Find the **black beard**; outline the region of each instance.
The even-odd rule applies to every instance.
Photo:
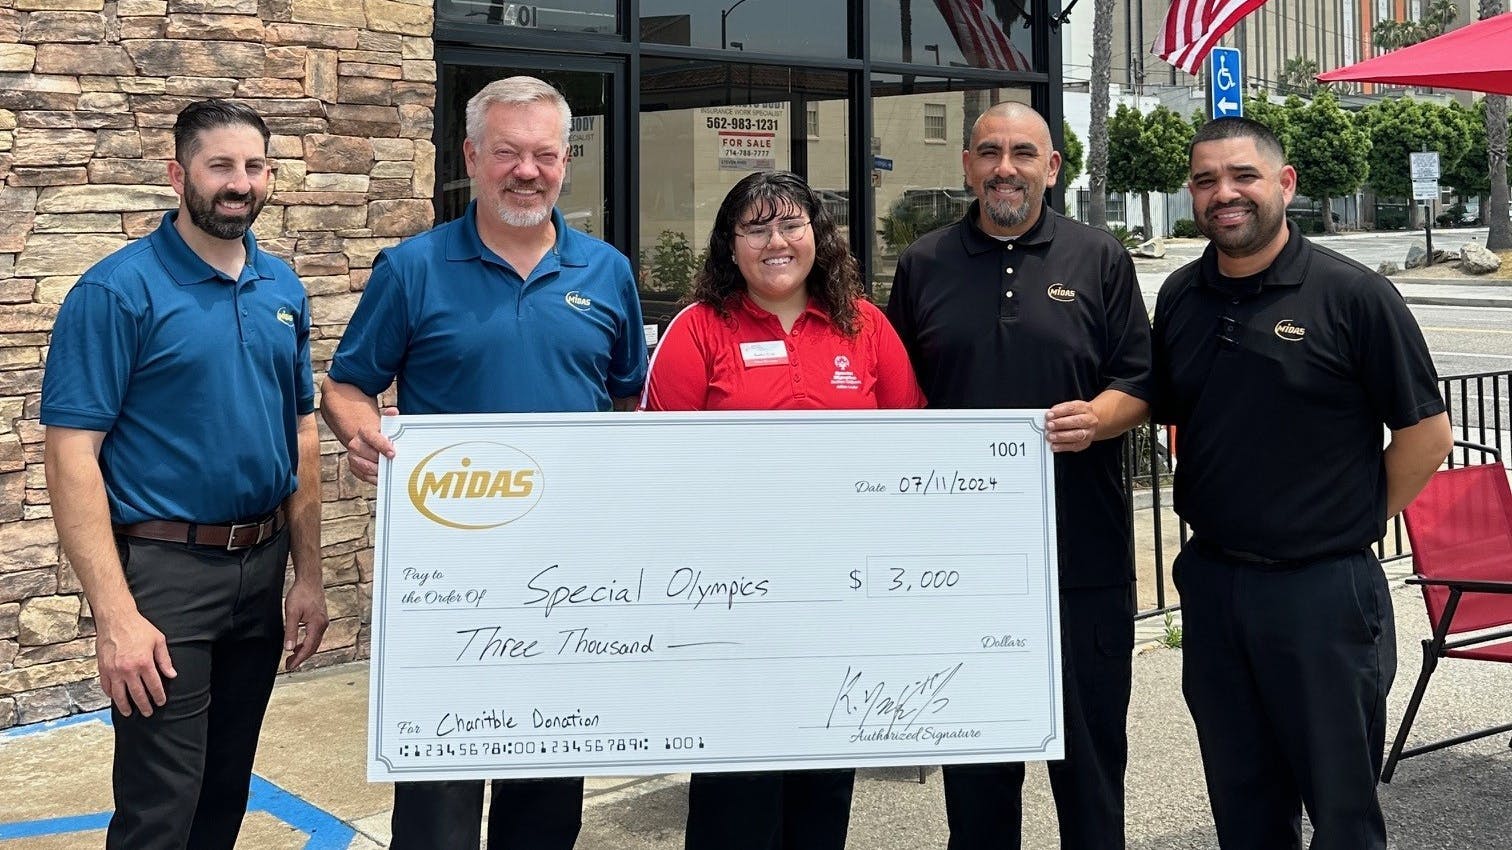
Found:
[[[185,200],[191,222],[199,229],[216,238],[226,240],[240,240],[250,228],[266,202],[266,198],[259,202],[252,193],[222,192],[209,199],[186,185]],[[241,216],[229,216],[215,212],[215,204],[220,201],[249,201],[250,205],[247,213]]]
[[[1240,205],[1230,204],[1205,212],[1198,223],[1200,232],[1207,236],[1219,250],[1231,257],[1250,257],[1271,243],[1280,229],[1285,226],[1284,212],[1274,215],[1270,214],[1267,209],[1253,203]],[[1237,206],[1247,209],[1252,217],[1248,225],[1238,230],[1221,231],[1210,223],[1217,213]]]

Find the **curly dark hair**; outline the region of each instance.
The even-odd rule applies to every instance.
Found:
[[[863,294],[858,265],[822,202],[802,177],[787,171],[757,171],[741,179],[727,194],[718,210],[702,268],[696,276],[690,301],[710,305],[722,317],[729,317],[731,301],[748,287],[734,259],[735,227],[749,211],[751,223],[764,224],[774,220],[785,205],[792,204],[808,214],[815,246],[815,263],[805,283],[810,298],[846,336],[854,336],[859,330],[858,300]]]

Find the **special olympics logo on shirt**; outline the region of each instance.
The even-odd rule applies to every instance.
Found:
[[[580,295],[578,291],[574,290],[567,293],[564,300],[568,305],[581,312],[588,312],[591,308],[593,302],[589,299]]]
[[[835,371],[831,379],[831,385],[838,389],[845,390],[858,390],[861,386],[861,381],[859,377],[849,370],[850,361],[847,355],[839,355],[834,358]]]
[[[538,464],[521,450],[499,443],[472,441],[441,447],[423,458],[410,475],[407,488],[410,501],[421,515],[441,525],[461,530],[480,530],[498,527],[522,518],[540,502],[544,474]]]

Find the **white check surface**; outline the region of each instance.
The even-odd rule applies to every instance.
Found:
[[[368,776],[374,781],[635,774],[1059,759],[1063,750],[1052,460],[1041,429],[1043,411],[876,411],[861,413],[552,414],[385,418],[399,455],[379,471]]]

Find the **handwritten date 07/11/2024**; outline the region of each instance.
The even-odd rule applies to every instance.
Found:
[[[900,477],[895,486],[888,481],[878,481],[867,479],[857,480],[854,485],[857,494],[915,494],[919,495],[940,494],[947,495],[998,492],[999,481],[995,475],[982,475],[964,474],[958,469],[944,472],[933,468],[928,474],[910,474]],[[1028,453],[1027,441],[995,441],[986,445],[993,459],[1006,459],[1025,458]]]

